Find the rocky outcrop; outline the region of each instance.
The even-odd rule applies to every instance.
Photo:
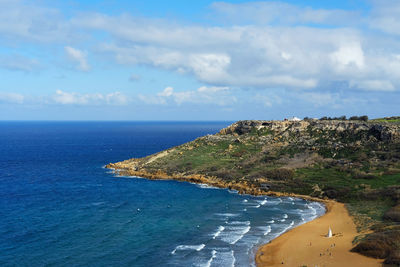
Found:
[[[330,198],[345,202],[361,202],[362,210],[365,214],[358,214],[360,225],[364,223],[369,227],[375,223],[369,216],[367,202],[376,213],[380,203],[398,203],[390,209],[381,206],[382,219],[390,220],[388,228],[379,224],[381,232],[372,234],[354,249],[364,255],[385,258],[387,263],[399,263],[399,254],[397,254],[400,229],[393,229],[391,224],[399,222],[400,187],[398,185],[400,177],[400,120],[396,116],[391,123],[378,121],[334,120],[305,120],[265,121],[255,120],[239,121],[222,130],[218,134],[200,137],[195,140],[143,158],[135,158],[116,163],[111,163],[106,166],[122,176],[136,176],[151,179],[169,179],[206,184],[216,187],[233,189],[241,193],[278,196],[283,195],[299,196],[306,198],[326,199]]]
[[[310,131],[336,132],[336,134],[346,132],[355,135],[361,132],[366,132],[366,139],[370,136],[382,141],[389,141],[400,140],[400,126],[397,124],[357,121],[322,120],[311,119],[312,120],[292,121],[288,120],[284,121],[273,121],[247,120],[239,121],[220,131],[218,135],[231,135],[238,136],[247,134],[253,131],[264,131],[268,130],[280,135],[285,135],[285,133],[295,133],[308,135]]]

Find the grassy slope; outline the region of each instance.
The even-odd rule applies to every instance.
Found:
[[[155,172],[160,169],[169,174],[187,175],[198,174],[238,183],[245,181],[254,187],[258,187],[262,184],[268,184],[273,191],[277,191],[307,195],[324,198],[333,198],[346,203],[350,212],[354,217],[360,233],[359,242],[358,251],[371,256],[385,258],[390,262],[400,262],[400,255],[395,254],[400,251],[400,239],[392,239],[400,234],[400,229],[396,230],[399,222],[384,219],[386,212],[397,204],[400,192],[390,188],[400,184],[400,144],[369,141],[368,132],[359,131],[356,135],[350,132],[338,133],[334,131],[322,131],[309,126],[307,133],[308,137],[304,140],[304,133],[299,134],[294,132],[284,136],[269,129],[253,129],[249,132],[240,136],[226,135],[206,136],[174,148],[165,156],[141,166],[147,172]],[[378,119],[373,122],[400,124],[400,116],[386,119]],[[387,240],[386,244],[377,246],[377,239]],[[372,230],[376,232],[366,236],[363,232]],[[358,140],[367,140],[360,145]],[[310,140],[314,141],[310,144],[306,143]],[[393,228],[396,234],[392,233]]]

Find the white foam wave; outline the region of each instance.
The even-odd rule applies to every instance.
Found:
[[[219,226],[217,231],[214,233],[213,238],[214,239],[220,235],[223,230],[224,232],[225,227],[223,226]]]
[[[291,223],[280,232],[276,235],[279,236],[281,235],[294,226],[294,221],[291,222]]]
[[[216,250],[212,250],[212,255],[210,259],[209,259],[205,265],[205,267],[210,267],[213,260],[215,259],[217,251]]]
[[[285,219],[282,219],[278,221],[282,222],[285,222],[287,220]]]
[[[186,250],[192,250],[201,251],[205,246],[205,244],[200,244],[202,245],[180,245],[175,248],[171,253],[171,254],[175,254],[177,252],[175,251]]]
[[[288,218],[288,214],[284,214],[283,217],[283,218],[287,219],[285,218]]]
[[[235,217],[239,216],[239,214],[231,213],[217,213],[214,215],[225,217]]]
[[[247,203],[248,201],[249,200],[245,199],[244,198],[243,203]]]
[[[94,202],[90,205],[95,206],[99,206],[107,202]]]
[[[274,223],[276,221],[274,220],[269,220],[271,221],[267,221],[267,223]]]
[[[258,200],[257,202],[261,205],[265,205],[267,203],[267,199],[263,199],[265,200]]]
[[[240,191],[232,189],[228,189],[228,192],[234,194],[236,194]]]
[[[227,224],[232,225],[247,225],[247,226],[251,224],[251,222],[249,221],[233,221],[231,222],[227,222]]]
[[[212,262],[213,266],[230,266],[234,267],[236,261],[233,250],[228,250],[230,251],[217,251],[215,257]]]
[[[225,230],[224,235],[221,235],[221,240],[232,245],[236,244],[238,241],[242,239],[244,235],[250,231],[251,227],[249,226],[244,226],[246,227],[240,226],[236,226],[232,227],[229,227],[229,231],[228,232],[226,231]]]
[[[266,231],[264,232],[264,236],[269,234],[271,231],[271,226],[268,225],[266,228]]]
[[[204,189],[220,189],[220,188],[206,184],[196,184],[196,186],[197,186]]]

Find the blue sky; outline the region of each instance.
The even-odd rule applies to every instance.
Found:
[[[127,1],[96,0],[80,1],[48,1],[0,0],[0,120],[209,120],[280,119],[293,116],[312,117],[368,114],[371,118],[400,114],[400,2],[393,0],[318,1],[314,0],[260,1]]]

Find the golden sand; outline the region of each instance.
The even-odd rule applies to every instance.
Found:
[[[383,260],[379,260],[367,257],[349,251],[353,248],[352,241],[357,234],[356,227],[344,204],[332,201],[326,202],[327,210],[326,214],[312,221],[295,228],[288,232],[273,240],[259,249],[256,256],[256,262],[258,267],[269,266],[289,266],[294,267],[303,266],[314,267],[335,266],[346,267],[363,266],[361,267],[378,266],[382,266]],[[330,226],[334,236],[330,238],[326,237]]]

